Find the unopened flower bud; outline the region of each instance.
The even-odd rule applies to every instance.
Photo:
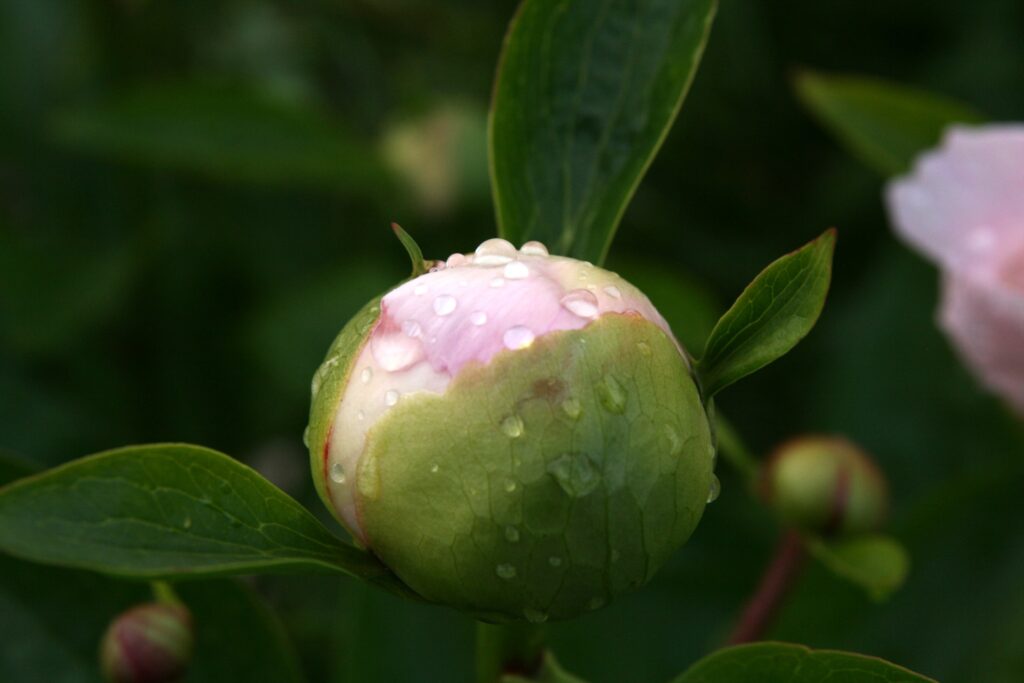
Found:
[[[825,534],[858,533],[876,529],[883,521],[887,508],[888,491],[884,477],[870,457],[853,444],[840,437],[808,436],[795,439],[779,447],[766,463],[762,476],[762,493],[787,524],[806,531]]]
[[[571,258],[550,256],[543,244],[527,243],[520,249],[494,238],[470,254],[457,254],[367,305],[341,332],[314,378],[311,420],[307,438],[316,485],[325,502],[350,532],[423,597],[494,620],[566,618],[602,606],[617,595],[645,583],[694,530],[709,497],[713,460],[711,430],[687,355],[645,295],[613,273]]]
[[[109,626],[102,640],[100,655],[102,669],[107,680],[113,683],[170,683],[181,679],[191,659],[194,639],[191,615],[184,606],[165,603],[146,603],[133,608],[117,617]]]

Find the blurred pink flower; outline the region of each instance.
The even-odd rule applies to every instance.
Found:
[[[948,131],[940,147],[919,157],[912,172],[891,182],[886,192],[891,218],[900,237],[940,266],[943,288],[938,321],[965,361],[986,386],[1005,399],[1018,414],[1024,416],[1024,124],[968,128],[956,127]]]

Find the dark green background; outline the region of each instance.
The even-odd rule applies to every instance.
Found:
[[[515,3],[460,0],[314,0],[304,3],[125,0],[3,0],[0,4],[0,446],[46,466],[121,444],[167,440],[199,442],[249,461],[316,510],[301,443],[311,374],[336,331],[363,302],[405,274],[408,262],[386,225],[396,219],[416,237],[429,257],[470,250],[494,231],[487,190],[482,122],[501,38]],[[710,303],[720,311],[767,262],[834,225],[840,228],[832,295],[816,331],[788,357],[723,394],[719,404],[759,453],[803,431],[847,434],[874,454],[890,477],[894,499],[891,531],[908,545],[915,563],[907,586],[883,606],[814,567],[804,578],[772,637],[880,655],[950,683],[1024,680],[1024,460],[1021,427],[970,379],[934,325],[937,273],[892,237],[881,202],[882,179],[846,156],[799,108],[789,81],[799,67],[879,75],[957,97],[998,121],[1024,118],[1024,4],[1014,0],[860,2],[723,0],[702,68],[677,123],[625,218],[608,263],[646,288],[686,342],[703,337]],[[690,542],[648,588],[592,616],[550,627],[551,640],[566,667],[593,681],[664,681],[721,643],[771,547],[777,528],[723,463],[723,492]],[[461,681],[471,679],[472,622],[450,611],[406,604],[349,580],[277,577],[256,583],[285,621],[310,681]],[[412,137],[436,145],[419,172],[455,177],[445,202],[424,202],[381,156],[381,140],[397,126],[439,113],[442,121]],[[0,612],[0,630],[14,628],[7,612]]]

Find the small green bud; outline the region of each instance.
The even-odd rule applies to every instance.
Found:
[[[852,443],[842,438],[818,436],[805,436],[783,444],[766,462],[762,473],[761,490],[765,498],[776,510],[785,523],[805,531],[824,534],[859,533],[877,528],[883,521],[887,508],[888,494],[885,479],[872,459]]]
[[[619,276],[584,262],[549,255],[543,245],[528,242],[520,251],[504,240],[488,240],[473,255],[457,254],[371,303],[344,328],[315,377],[308,443],[317,490],[340,521],[414,590],[429,600],[463,609],[485,620],[543,620],[568,618],[599,607],[647,582],[696,527],[713,487],[711,427],[687,356],[646,296]]]
[[[102,640],[100,652],[101,665],[105,678],[112,683],[171,683],[181,679],[191,659],[194,643],[192,620],[189,612],[183,605],[164,603],[147,603],[135,607],[117,617],[109,626]]]

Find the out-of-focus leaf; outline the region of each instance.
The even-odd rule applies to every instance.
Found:
[[[86,457],[0,488],[0,549],[25,559],[138,578],[164,578],[290,571],[320,571],[348,573],[403,594],[408,591],[377,559],[335,538],[304,508],[250,468],[221,453],[200,447],[180,444],[160,444],[122,448]]]
[[[900,543],[891,537],[879,535],[867,535],[829,542],[819,539],[810,539],[807,545],[812,554],[835,574],[862,587],[876,600],[883,600],[902,585],[910,569],[910,559],[906,550]]]
[[[551,652],[546,652],[541,669],[531,677],[526,677],[518,675],[506,675],[501,678],[501,683],[585,683],[582,679],[572,675],[562,669]]]
[[[716,6],[715,0],[654,0],[644,3],[616,0],[600,4],[581,0],[524,0],[510,28],[500,62],[491,111],[489,137],[492,186],[500,234],[513,242],[540,240],[557,253],[602,263],[625,208],[674,120],[700,60]]]
[[[829,230],[802,248],[775,261],[758,275],[717,323],[711,334],[698,367],[706,397],[710,397],[726,386],[772,362],[791,350],[813,327],[823,307],[830,283],[836,231]]]
[[[129,162],[196,172],[213,178],[264,183],[326,186],[351,192],[355,190],[378,190],[389,178],[373,147],[355,138],[316,108],[237,86],[189,82],[152,86],[99,103],[79,106],[62,112],[54,119],[53,131],[60,142],[81,150]]]
[[[84,336],[114,313],[129,290],[136,270],[130,249],[125,246],[110,250],[76,248],[68,244],[22,237],[17,232],[0,229],[0,318],[0,340],[20,351],[33,354],[48,353],[81,344]]]
[[[52,567],[42,567],[7,557],[0,558],[0,678],[6,683],[34,683],[41,680],[65,683],[99,683],[101,679],[97,656],[100,640],[109,622],[130,606],[153,599],[145,583],[119,581],[91,573]],[[194,615],[196,626],[196,646],[193,661],[183,683],[210,683],[234,680],[264,680],[291,683],[302,680],[293,651],[277,619],[252,591],[233,579],[184,583],[177,591]]]
[[[698,662],[676,679],[674,683],[782,683],[863,683],[870,681],[881,683],[926,683],[933,680],[883,660],[864,655],[828,650],[814,650],[800,645],[766,642],[726,648],[712,654]]]
[[[872,78],[802,72],[795,81],[796,93],[812,114],[842,142],[853,155],[884,175],[893,175],[906,170],[915,156],[938,143],[944,129],[953,123],[977,123],[983,120],[982,116],[959,102],[926,92]]]

